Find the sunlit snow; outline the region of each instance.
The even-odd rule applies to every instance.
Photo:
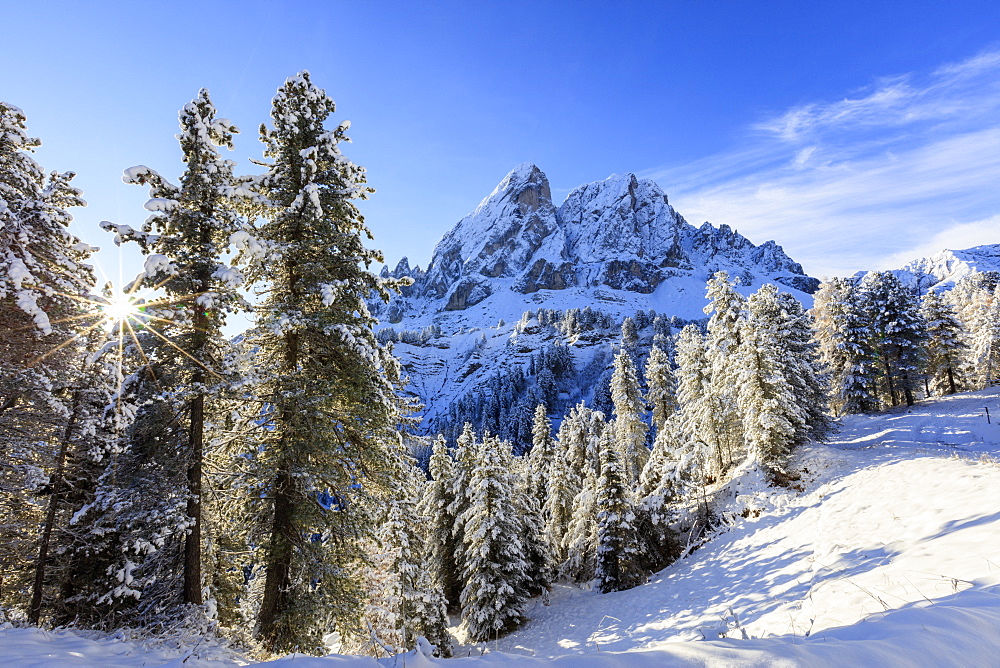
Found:
[[[548,606],[534,600],[526,612],[529,621],[517,631],[494,642],[457,647],[457,659],[439,660],[412,653],[390,658],[290,656],[273,663],[278,666],[482,666],[859,665],[987,665],[994,661],[1000,638],[1000,425],[987,421],[985,407],[1000,415],[1000,388],[986,390],[930,400],[875,416],[852,416],[841,420],[841,431],[827,444],[806,446],[797,454],[802,490],[777,490],[758,517],[739,518],[705,545],[653,577],[648,584],[621,593],[599,594],[574,586],[557,585]],[[89,640],[71,633],[7,627],[0,628],[0,656],[10,665],[42,667],[72,665],[237,665],[239,658],[210,643],[195,647],[142,646],[117,640]]]

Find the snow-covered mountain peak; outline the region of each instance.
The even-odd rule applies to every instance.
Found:
[[[986,244],[962,250],[945,249],[930,256],[910,261],[901,268],[892,271],[901,281],[915,292],[922,294],[932,289],[945,290],[952,288],[959,281],[974,272],[1000,271],[1000,244]],[[869,272],[858,272],[854,277],[860,281]]]
[[[394,323],[417,311],[424,315],[462,310],[489,300],[510,305],[502,307],[498,317],[515,319],[539,300],[534,297],[542,291],[571,291],[580,308],[594,300],[584,297],[590,291],[602,288],[634,294],[652,295],[676,278],[689,277],[701,283],[718,268],[741,274],[746,285],[772,280],[808,294],[817,284],[772,241],[758,247],[727,226],[693,228],[670,206],[666,195],[656,183],[627,172],[575,188],[558,208],[553,202],[547,176],[530,161],[513,168],[470,215],[464,218],[437,243],[427,272],[411,272],[416,282],[403,299],[397,299],[385,315]],[[401,265],[392,276],[407,270]]]
[[[498,203],[513,196],[524,208],[536,208],[544,201],[551,203],[551,193],[549,184],[546,176],[537,166],[530,162],[523,162],[510,171],[489,195],[482,200],[473,214],[477,214],[484,210],[494,209]],[[519,200],[523,195],[523,201]]]
[[[590,397],[593,383],[613,357],[611,346],[618,338],[624,317],[636,317],[646,342],[652,341],[654,318],[677,324],[704,318],[705,283],[715,271],[724,270],[740,278],[740,291],[749,294],[767,282],[780,284],[808,307],[817,284],[773,242],[756,245],[726,225],[693,227],[671,207],[664,191],[654,182],[627,172],[573,189],[561,204],[554,204],[546,175],[533,163],[524,163],[513,169],[475,210],[461,220],[438,242],[426,271],[411,269],[405,260],[385,275],[413,277],[414,282],[388,304],[372,303],[372,310],[385,326],[383,336],[398,343],[396,351],[413,381],[411,388],[425,404],[424,416],[429,430],[444,430],[452,407],[464,396],[475,396],[490,379],[513,369],[530,370],[534,354],[555,344],[570,346],[581,385],[563,388],[567,403]],[[568,325],[558,332],[553,323],[564,317]]]

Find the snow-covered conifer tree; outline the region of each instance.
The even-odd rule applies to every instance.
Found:
[[[267,279],[267,291],[251,341],[258,347],[260,368],[269,371],[256,390],[267,420],[260,437],[263,446],[256,458],[261,475],[271,476],[261,496],[261,519],[270,527],[263,551],[264,583],[257,624],[259,637],[270,650],[318,649],[324,629],[319,622],[328,617],[346,624],[360,605],[352,565],[360,556],[358,538],[373,529],[360,510],[368,506],[357,499],[378,493],[394,480],[386,449],[399,438],[400,404],[397,394],[399,363],[375,336],[366,300],[373,291],[387,301],[390,290],[401,285],[398,279],[381,279],[367,269],[372,262],[382,262],[381,253],[365,248],[363,239],[371,236],[353,201],[373,192],[365,183],[364,171],[340,153],[350,123],[344,121],[330,131],[324,125],[336,105],[304,72],[289,78],[274,97],[271,117],[275,128],[260,128],[266,156],[274,161],[253,186],[265,203],[259,244],[263,257],[253,267],[254,278]]]
[[[464,575],[466,571],[465,554],[465,522],[471,502],[472,478],[483,452],[482,448],[470,423],[466,423],[457,441],[453,466],[454,474],[451,481],[451,502],[447,510],[454,519],[453,530],[455,572],[458,578],[458,589],[457,594],[459,598],[465,585]],[[454,605],[453,592],[446,591],[449,602]]]
[[[85,205],[81,192],[72,186],[73,172],[46,174],[29,154],[42,143],[27,134],[25,113],[11,104],[0,102],[0,323],[4,334],[0,339],[0,493],[0,567],[5,571],[0,603],[23,608],[27,600],[32,567],[36,564],[36,529],[42,521],[40,494],[46,493],[45,480],[58,469],[66,415],[72,412],[76,366],[86,351],[79,335],[102,324],[101,314],[87,308],[95,276],[86,261],[94,250],[72,235],[67,228],[73,218],[66,209]]]
[[[785,462],[799,434],[806,425],[806,413],[790,379],[795,360],[782,338],[783,319],[776,286],[767,283],[748,299],[748,317],[744,324],[743,342],[747,345],[741,346],[739,353],[740,372],[737,378],[736,395],[742,420],[749,460],[771,472],[783,471]]]
[[[544,533],[554,566],[559,566],[566,559],[566,551],[563,540],[572,517],[573,500],[579,489],[580,483],[578,475],[569,469],[567,461],[567,453],[562,446],[562,439],[558,440],[550,467],[542,515],[544,519]]]
[[[561,543],[553,548],[560,575],[582,583],[593,578],[596,543],[595,496],[596,483],[600,469],[599,448],[601,434],[612,428],[605,422],[603,413],[588,408],[581,403],[569,411],[559,429],[558,450],[562,452],[561,473],[555,474],[565,478],[565,484],[558,487],[550,486],[547,508],[547,533],[553,541],[561,531]]]
[[[551,586],[551,568],[552,556],[545,535],[545,523],[543,517],[543,506],[545,486],[541,486],[540,494],[536,491],[537,487],[533,484],[532,463],[523,457],[513,459],[512,477],[513,494],[510,500],[511,505],[520,522],[521,542],[524,558],[527,564],[527,576],[525,580],[525,595],[529,597],[541,594]]]
[[[995,272],[974,272],[960,281],[947,295],[949,302],[954,306],[965,331],[965,341],[968,347],[961,373],[972,387],[981,388],[994,381],[1000,368],[1000,287],[1000,276]]]
[[[608,368],[596,379],[592,402],[592,409],[605,415],[610,415],[613,411],[613,404],[611,388],[611,380],[614,372],[613,368]]]
[[[645,372],[647,391],[647,402],[652,408],[652,425],[657,434],[663,426],[667,419],[677,409],[676,394],[676,380],[667,353],[660,347],[654,346],[651,350],[646,363]]]
[[[611,382],[613,408],[615,417],[614,426],[616,446],[619,450],[622,469],[621,474],[627,488],[632,489],[637,482],[648,457],[649,452],[646,446],[648,426],[644,420],[645,409],[632,356],[623,348],[615,359],[614,373]]]
[[[952,306],[946,302],[938,292],[930,291],[923,297],[921,305],[921,315],[925,323],[927,335],[925,346],[924,370],[930,387],[940,394],[954,394],[961,385],[961,378],[956,378],[967,348],[963,338],[964,332]]]
[[[570,522],[564,535],[562,548],[566,556],[560,568],[560,575],[578,582],[590,581],[594,576],[596,564],[597,528],[596,520],[597,486],[597,475],[588,465],[579,491],[574,498]]]
[[[805,415],[805,423],[797,427],[795,441],[798,445],[810,439],[821,440],[827,436],[833,428],[829,415],[828,381],[819,358],[818,346],[814,340],[810,317],[800,302],[790,294],[781,292],[776,296],[777,308],[771,311],[774,315],[780,348],[784,351],[785,366],[784,374],[791,386],[797,403]]]
[[[711,388],[711,371],[707,360],[704,338],[695,325],[688,325],[682,329],[678,338],[676,352],[678,388],[678,428],[683,440],[683,448],[691,453],[691,465],[698,469],[702,478],[714,477],[721,474],[723,463],[720,450],[716,447],[718,427]]]
[[[451,656],[451,638],[447,631],[446,603],[441,587],[435,582],[424,560],[425,546],[420,531],[422,523],[427,519],[419,514],[416,507],[424,474],[409,462],[408,458],[398,453],[396,458],[399,468],[399,485],[377,503],[383,509],[378,513],[379,527],[373,542],[376,552],[368,571],[373,575],[364,619],[382,643],[389,643],[402,650],[415,648],[418,637],[425,637],[437,650],[439,656]]]
[[[11,371],[23,369],[25,359],[33,361],[41,354],[70,338],[86,324],[95,325],[95,316],[87,323],[78,303],[85,300],[95,280],[92,268],[85,262],[94,250],[69,233],[67,228],[72,219],[67,208],[86,205],[80,191],[72,186],[73,172],[45,174],[29,154],[41,144],[40,139],[28,137],[24,112],[10,104],[0,101],[0,270],[0,297],[4,324],[10,334],[4,338],[4,351],[13,345],[23,346],[21,364],[15,365],[16,357],[4,357],[5,381],[12,384]],[[4,387],[0,411],[5,412],[29,398],[33,385],[28,374],[22,387]],[[49,360],[49,366],[60,359],[57,355]],[[56,339],[40,340],[54,334]]]
[[[639,341],[638,329],[635,320],[631,317],[626,317],[622,323],[621,330],[620,347],[633,357],[633,362],[635,362],[634,356],[636,355]]]
[[[602,438],[601,460],[603,473],[597,483],[596,516],[597,539],[595,569],[596,588],[603,593],[628,589],[641,584],[645,581],[634,513],[616,447],[610,434],[605,434]]]
[[[711,381],[705,386],[707,402],[711,407],[714,428],[707,433],[716,440],[708,444],[716,451],[715,456],[720,474],[741,456],[744,446],[741,421],[735,397],[740,369],[737,361],[745,317],[745,298],[734,289],[737,283],[729,278],[725,271],[719,271],[707,282],[707,297],[710,302],[704,309],[705,313],[710,314],[705,342],[705,357],[710,373]]]
[[[576,477],[574,487],[579,485],[588,469],[596,473],[599,471],[597,439],[606,427],[603,413],[587,408],[582,402],[570,410],[560,427],[560,444],[565,453],[568,471]]]
[[[128,356],[122,366],[138,369],[126,376],[113,403],[115,411],[126,411],[131,419],[122,421],[107,464],[96,484],[93,502],[77,519],[85,539],[83,552],[96,568],[90,582],[79,583],[73,606],[80,618],[99,625],[110,620],[137,626],[162,622],[164,614],[175,618],[182,613],[185,538],[191,520],[187,513],[187,429],[175,416],[183,411],[184,403],[164,393],[163,389],[180,382],[173,367],[159,364],[158,346],[169,345],[146,329],[136,332],[136,340],[122,351]],[[149,361],[141,366],[140,359]]]
[[[813,320],[814,338],[817,343],[819,357],[828,378],[830,405],[835,415],[871,411],[878,407],[876,358],[869,342],[867,321],[860,303],[860,291],[848,281],[836,277],[822,283],[814,298],[814,305],[810,312]]]
[[[86,539],[74,524],[76,514],[92,502],[94,487],[113,445],[105,412],[118,385],[118,371],[112,357],[116,347],[102,327],[90,330],[83,347],[97,352],[81,356],[72,379],[66,385],[68,411],[60,428],[57,456],[46,486],[46,510],[40,529],[28,615],[29,623],[38,625],[43,613],[51,612],[54,620],[66,621],[68,606],[65,599],[72,597],[79,580],[86,580],[86,565],[81,563],[79,547]]]
[[[539,507],[545,506],[545,498],[554,452],[554,442],[551,431],[551,420],[547,417],[545,404],[538,404],[535,409],[532,426],[532,448],[528,456],[527,474],[528,478],[528,493],[532,495]]]
[[[474,641],[488,640],[508,632],[521,622],[529,574],[521,537],[521,525],[510,502],[515,492],[511,476],[512,458],[508,446],[494,437],[487,436],[482,443],[482,451],[470,481],[470,504],[464,515],[464,577],[466,584],[461,596],[463,619],[469,638]]]
[[[914,403],[913,390],[916,386],[920,367],[925,330],[917,302],[891,271],[868,273],[862,285],[862,306],[869,324],[868,336],[878,361],[877,370],[881,375],[884,396],[893,407],[900,403],[900,392],[908,406]]]
[[[1000,282],[983,302],[980,310],[975,334],[972,338],[973,357],[980,385],[985,386],[995,384],[1000,373]]]
[[[455,558],[455,537],[454,533],[455,517],[451,509],[455,496],[452,486],[455,476],[454,466],[443,437],[439,437],[435,440],[429,464],[430,479],[424,487],[419,513],[426,518],[426,563],[433,582],[441,588],[450,606],[457,608],[462,587],[460,574],[457,568]]]
[[[658,432],[648,462],[641,475],[636,507],[637,525],[644,565],[648,571],[659,570],[675,559],[679,552],[676,533],[671,526],[676,519],[678,502],[683,491],[680,477],[682,464],[680,460],[682,435],[679,429],[679,415],[675,414],[666,420]]]
[[[210,397],[217,395],[229,372],[223,364],[228,343],[222,331],[228,313],[248,308],[239,290],[244,276],[221,261],[233,235],[244,225],[231,198],[236,186],[232,161],[223,160],[216,147],[222,145],[232,150],[232,135],[238,131],[228,119],[218,118],[207,90],[201,89],[197,98],[180,109],[179,118],[181,131],[178,136],[186,169],[178,185],[172,184],[155,171],[141,165],[126,170],[123,180],[127,183],[150,185],[150,199],[145,208],[153,212],[140,232],[123,231],[122,227],[106,223],[104,227],[116,230],[120,238],[135,238],[149,254],[142,279],[163,290],[166,296],[146,308],[156,328],[165,330],[173,345],[156,346],[160,365],[170,368],[171,386],[162,384],[164,395],[183,402],[181,421],[186,424],[185,445],[177,451],[186,468],[188,530],[185,537],[184,560],[183,603],[202,604],[203,598],[202,555],[202,472],[206,440],[206,423],[211,421]]]

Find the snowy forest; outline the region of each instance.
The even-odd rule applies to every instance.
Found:
[[[1000,365],[1000,274],[974,272],[949,290],[915,294],[890,271],[824,281],[810,309],[772,283],[744,296],[738,278],[716,271],[705,287],[705,319],[692,322],[653,313],[613,321],[595,309],[526,313],[522,322],[576,333],[597,326],[621,331],[613,355],[598,368],[576,369],[571,344],[538,351],[528,371],[514,368],[491,380],[491,391],[460,398],[446,418],[427,426],[392,345],[434,338],[436,331],[398,332],[380,326],[369,305],[407,288],[409,280],[374,271],[384,262],[355,203],[372,195],[364,170],[342,153],[351,124],[332,120],[335,102],[302,71],[278,88],[253,174],[240,174],[219,149],[231,149],[239,131],[202,91],[179,112],[182,173],[176,184],[146,165],[126,168],[123,180],[149,190],[148,219],[140,229],[107,221],[100,226],[109,243],[138,245],[145,257],[143,272],[126,286],[100,285],[89,260],[96,249],[70,233],[71,209],[86,204],[69,171],[47,173],[30,155],[38,145],[20,108],[0,101],[0,622],[219,637],[261,658],[292,652],[390,655],[422,645],[439,657],[451,656],[456,641],[493,641],[523,624],[529,599],[545,601],[553,582],[570,582],[603,593],[631,589],[701,545],[720,521],[711,499],[798,486],[801,475],[788,463],[796,447],[829,437],[838,418],[989,386]],[[567,406],[558,389],[561,378],[582,376],[590,391]],[[223,331],[236,314],[253,324],[236,338]]]

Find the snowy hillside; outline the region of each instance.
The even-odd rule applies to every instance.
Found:
[[[974,272],[1000,271],[1000,244],[989,244],[962,250],[943,250],[929,257],[916,259],[893,272],[904,284],[922,294],[933,288],[950,289],[960,280]],[[860,279],[867,272],[859,272],[855,276]]]
[[[527,625],[499,642],[500,650],[516,652],[520,646],[543,656],[582,651],[621,651],[658,648],[675,641],[698,639],[737,620],[752,638],[825,637],[833,628],[855,626],[830,637],[877,635],[877,620],[896,609],[950,601],[961,606],[964,592],[993,592],[993,616],[1000,618],[1000,470],[1000,425],[987,423],[984,406],[1000,414],[1000,391],[993,389],[920,402],[909,411],[901,409],[876,416],[847,416],[829,444],[806,446],[793,464],[803,472],[803,491],[774,492],[759,518],[736,518],[733,527],[687,558],[665,569],[646,586],[605,596],[564,587],[549,608],[536,606]],[[727,636],[739,639],[741,631],[730,627]]]
[[[809,307],[818,284],[772,240],[757,246],[726,225],[693,227],[670,206],[658,184],[626,173],[574,189],[560,206],[553,203],[547,176],[534,165],[526,162],[510,172],[474,212],[462,219],[437,245],[428,269],[411,268],[406,258],[384,276],[411,276],[416,282],[388,305],[372,304],[414,384],[410,388],[426,404],[425,429],[440,431],[439,419],[455,401],[481,387],[500,370],[530,369],[530,354],[557,342],[571,347],[577,374],[610,362],[610,343],[618,340],[620,322],[640,311],[689,320],[704,319],[705,282],[718,269],[739,277],[743,294],[749,294],[765,283],[775,283]],[[531,339],[515,325],[525,312],[544,308],[560,314],[588,307],[606,317],[606,323],[576,337],[571,331],[561,336],[551,328],[528,326]],[[567,379],[559,388],[567,402],[592,397],[594,377]],[[547,401],[551,414],[560,408]]]
[[[994,389],[922,401],[911,409],[843,419],[840,433],[828,444],[802,448],[795,463],[803,473],[802,490],[773,491],[757,517],[734,518],[731,527],[685,558],[656,574],[648,584],[623,592],[599,594],[568,586],[557,587],[549,607],[534,601],[523,628],[494,643],[459,648],[458,659],[438,660],[412,654],[378,661],[360,657],[284,658],[274,666],[413,666],[448,665],[516,666],[811,665],[994,665],[1000,649],[1000,474],[1000,425],[987,423],[984,407],[1000,415],[1000,390]],[[13,666],[107,665],[235,665],[236,659],[221,661],[219,647],[147,648],[118,641],[84,639],[71,633],[0,627],[0,656]]]

